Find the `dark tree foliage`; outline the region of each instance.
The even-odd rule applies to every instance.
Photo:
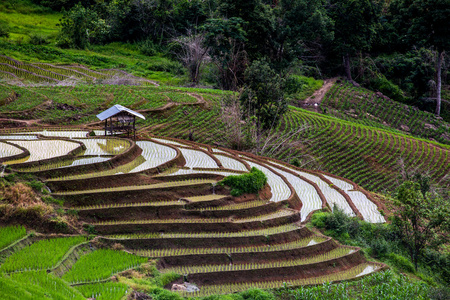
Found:
[[[416,175],[413,181],[406,181],[399,187],[396,194],[394,203],[398,210],[394,212],[394,218],[393,223],[399,230],[402,234],[404,242],[409,251],[411,259],[417,269],[419,258],[423,253],[424,249],[428,246],[435,248],[448,242],[449,238],[447,234],[450,227],[450,211],[448,207],[448,203],[441,197],[436,195],[431,195],[429,191],[430,187],[428,178],[420,175]]]
[[[245,22],[239,18],[234,17],[227,19],[209,19],[202,28],[205,35],[205,42],[209,50],[210,55],[217,67],[219,72],[219,82],[222,89],[235,90],[243,83],[243,76],[247,63],[247,54],[245,50],[246,34],[243,28]]]
[[[100,43],[105,40],[109,33],[109,27],[103,19],[99,18],[98,14],[94,10],[84,7],[80,4],[77,4],[71,9],[63,14],[63,16],[59,24],[61,27],[61,31],[59,41],[60,46],[67,46],[75,48],[83,49],[87,47],[92,43]]]
[[[334,37],[334,33],[333,29],[334,23],[328,15],[325,7],[326,1],[322,0],[315,1],[301,0],[282,0],[277,8],[276,13],[278,16],[277,21],[276,34],[272,45],[273,49],[270,55],[272,59],[281,62],[285,60],[290,61],[300,58],[303,60],[319,62],[324,59],[323,48],[325,44],[330,43]]]
[[[374,0],[331,0],[328,8],[330,15],[334,22],[334,41],[333,45],[336,52],[342,57],[345,73],[348,79],[353,82],[351,73],[350,60],[356,53],[370,50],[377,33],[379,17],[379,7]]]
[[[401,38],[409,45],[431,47],[436,50],[436,73],[435,77],[436,83],[435,93],[436,105],[435,113],[439,116],[441,112],[441,102],[442,70],[444,59],[444,52],[450,50],[450,27],[448,23],[450,15],[450,1],[446,0],[397,0],[392,3],[392,8],[395,13],[394,21],[398,26]]]
[[[285,80],[271,68],[268,62],[264,60],[255,61],[246,69],[245,76],[246,85],[240,99],[241,106],[246,116],[255,116],[257,120],[257,126],[259,132],[262,129],[268,129],[273,127],[277,124],[281,117],[287,110],[287,102],[284,96],[284,90]]]

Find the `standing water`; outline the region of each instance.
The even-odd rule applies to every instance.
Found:
[[[2,168],[0,173],[0,177],[4,177],[4,173],[7,165],[5,164],[6,165],[2,165]]]

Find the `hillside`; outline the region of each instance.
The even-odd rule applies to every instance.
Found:
[[[75,211],[85,227],[99,235],[96,245],[122,247],[142,257],[159,258],[158,269],[164,274],[169,273],[184,274],[184,280],[196,284],[200,289],[194,296],[240,291],[250,287],[273,288],[282,286],[285,281],[294,286],[360,277],[385,268],[385,265],[366,261],[358,248],[342,246],[331,239],[311,231],[301,224],[308,220],[314,211],[337,206],[346,213],[374,223],[385,223],[383,206],[378,206],[370,194],[352,183],[330,175],[297,168],[244,153],[187,142],[160,138],[142,139],[135,142],[123,139],[98,137],[86,138],[88,131],[66,129],[65,131],[11,131],[10,135],[2,135],[2,144],[16,149],[2,148],[1,162],[14,170],[22,173],[32,172],[44,181],[51,191],[51,196],[62,199],[66,209]],[[240,197],[231,197],[229,189],[217,184],[225,176],[246,173],[253,167],[259,168],[267,178],[267,187],[257,195],[246,194]],[[93,251],[77,240],[79,245],[70,255],[84,254],[79,260],[71,258],[61,266],[52,264],[48,270],[70,283],[91,283],[106,278],[94,273],[76,275],[77,265],[100,250]],[[8,266],[14,255],[22,254],[17,249],[2,266],[6,273],[18,270],[16,266]],[[144,261],[135,257],[131,262]],[[37,265],[31,269],[43,269]],[[41,150],[53,148],[51,152]]]
[[[309,163],[308,168],[323,170],[347,178],[372,191],[394,190],[402,172],[414,170],[429,174],[435,183],[441,182],[445,179],[450,167],[449,146],[418,137],[433,137],[437,140],[445,141],[450,129],[447,123],[437,120],[431,114],[421,113],[411,107],[409,115],[404,107],[392,104],[390,113],[373,111],[386,105],[370,106],[373,114],[363,112],[367,105],[350,114],[351,105],[358,109],[355,103],[343,104],[348,106],[348,110],[336,110],[335,107],[343,97],[338,91],[346,90],[348,94],[345,99],[355,99],[370,97],[376,101],[375,93],[365,90],[354,90],[345,85],[336,83],[325,97],[322,107],[329,106],[326,114],[319,114],[302,109],[292,107],[277,127],[271,130],[271,134],[279,139],[305,125],[306,129],[289,138],[297,143],[282,145],[269,156],[289,162],[294,158],[298,158],[304,163]],[[96,114],[114,104],[121,104],[144,113],[149,117],[144,121],[138,121],[141,136],[149,134],[185,139],[192,133],[195,140],[199,142],[227,146],[223,131],[226,125],[221,117],[220,103],[222,98],[231,93],[216,90],[145,86],[90,85],[47,87],[19,87],[8,85],[1,85],[2,95],[0,114],[3,118],[12,119],[33,120],[34,124],[73,125],[77,124],[92,126],[96,124]],[[399,130],[405,125],[411,128],[409,132]],[[13,124],[7,126],[20,126],[21,120]],[[374,114],[390,118],[377,119]],[[329,115],[342,116],[342,120]],[[215,120],[214,127],[210,121]]]
[[[150,1],[47,0],[7,0],[0,2],[0,287],[0,298],[16,299],[177,300],[190,298],[202,300],[377,299],[450,299],[449,207],[450,167],[450,133],[449,30],[446,14],[450,9],[448,1],[327,1],[198,0]],[[95,116],[118,103],[145,116],[136,119],[137,135],[104,136],[109,129]]]

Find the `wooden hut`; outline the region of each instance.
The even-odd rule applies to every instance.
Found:
[[[135,139],[136,133],[136,129],[135,125],[136,121],[136,117],[146,120],[142,114],[136,112],[121,105],[117,104],[97,115],[97,118],[105,122],[105,137],[109,132],[111,136],[112,135],[120,133],[127,133],[129,137],[130,133],[132,133]]]

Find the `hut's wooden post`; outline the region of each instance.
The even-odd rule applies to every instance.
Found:
[[[104,130],[105,132],[104,134],[106,137],[107,133],[107,119],[105,119],[105,125]]]
[[[111,116],[110,118],[110,130],[112,136],[113,134],[113,121]]]
[[[135,122],[136,118],[133,114],[133,127],[134,139],[136,139],[136,135]]]

